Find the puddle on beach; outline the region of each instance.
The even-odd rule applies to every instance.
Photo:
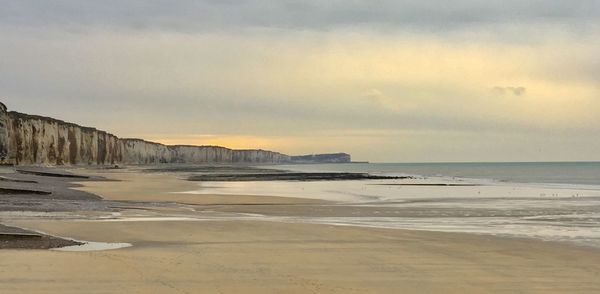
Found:
[[[54,251],[73,252],[101,251],[112,250],[130,247],[133,245],[129,243],[115,243],[93,242],[86,242],[81,245],[69,246],[60,248],[50,249]]]
[[[61,239],[69,240],[77,242],[83,244],[79,245],[68,246],[57,248],[53,248],[49,250],[53,251],[76,252],[98,251],[102,251],[120,249],[134,246],[130,243],[115,243],[101,242],[97,242],[78,240],[72,238],[64,237],[52,234],[47,233],[39,230],[35,230],[30,228],[26,228],[21,226],[13,226],[21,229],[28,231],[34,232],[41,235],[50,236]]]
[[[94,220],[89,220],[95,222],[148,222],[171,221],[198,221],[203,219],[188,217],[122,217],[118,218],[102,218]]]

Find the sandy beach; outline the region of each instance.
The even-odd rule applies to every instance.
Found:
[[[42,250],[0,250],[0,282],[4,293],[335,293],[600,293],[600,250],[542,241],[455,233],[445,233],[264,221],[169,218],[165,217],[254,211],[287,207],[289,214],[309,213],[324,202],[307,199],[234,195],[218,195],[204,196],[171,193],[191,189],[196,183],[185,181],[172,174],[141,173],[134,171],[87,171],[78,171],[121,181],[84,182],[79,189],[99,195],[108,200],[131,201],[176,202],[180,205],[131,208],[123,209],[117,218],[97,218],[97,212],[82,211],[57,217],[21,217],[3,218],[5,224],[78,240],[121,243],[131,243],[132,247],[108,251],[66,252]]]

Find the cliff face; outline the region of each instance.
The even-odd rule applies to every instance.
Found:
[[[68,165],[73,164],[102,165],[115,164],[121,162],[122,156],[119,139],[115,136],[92,128],[87,128],[57,120],[38,116],[33,116],[10,111],[7,115],[8,159],[18,165]]]
[[[215,146],[169,146],[137,139],[121,139],[109,133],[92,128],[85,127],[50,118],[13,112],[7,112],[6,107],[0,103],[0,161],[4,163],[11,163],[19,165],[99,165],[132,164],[189,163],[281,163],[290,161],[290,157],[276,152],[261,150],[236,150]]]
[[[122,162],[126,164],[148,164],[171,163],[282,163],[290,161],[290,157],[280,153],[262,150],[233,150],[228,148],[216,146],[186,146],[182,145],[168,146],[139,139],[121,139],[122,151],[123,156]]]
[[[7,161],[8,157],[8,134],[7,130],[8,118],[6,106],[4,104],[0,103],[0,163],[4,163]]]
[[[182,145],[170,146],[138,139],[121,139],[107,132],[70,123],[50,118],[13,112],[8,112],[4,104],[0,103],[0,163],[8,163],[20,165],[99,165],[132,164],[187,163],[193,164],[210,163],[265,163],[269,164],[288,163],[350,162],[350,155],[344,153],[332,154],[299,156],[291,157],[287,155],[275,152],[263,150],[237,150],[216,146],[188,146]]]
[[[171,152],[167,146],[160,144],[137,139],[123,139],[119,141],[122,151],[122,157],[120,162],[127,164],[149,164],[168,163],[172,162],[172,156]]]

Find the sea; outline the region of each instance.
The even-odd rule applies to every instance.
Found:
[[[339,181],[209,182],[200,183],[199,190],[188,192],[196,194],[261,195],[318,199],[331,201],[332,205],[338,205],[368,208],[371,213],[364,215],[265,216],[255,215],[250,217],[266,220],[399,229],[470,233],[522,238],[530,238],[588,246],[600,247],[600,162],[520,162],[516,163],[370,163],[285,165],[267,166],[274,169],[304,172],[357,172],[409,178],[388,180]]]
[[[383,175],[406,175],[430,177],[447,177],[481,179],[500,182],[531,183],[567,184],[580,185],[593,185],[600,186],[600,162],[458,162],[454,163],[367,163],[284,165],[277,166],[274,168],[298,171],[360,172]]]

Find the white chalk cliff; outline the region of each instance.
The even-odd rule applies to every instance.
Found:
[[[107,132],[62,121],[56,119],[13,112],[8,112],[4,104],[0,103],[0,162],[21,165],[99,165],[132,164],[187,163],[193,164],[210,163],[270,163],[274,164],[292,162],[292,157],[277,152],[262,150],[237,150],[216,146],[186,146],[180,145],[170,146],[138,139],[121,139]],[[329,162],[350,162],[350,155],[342,153]]]

